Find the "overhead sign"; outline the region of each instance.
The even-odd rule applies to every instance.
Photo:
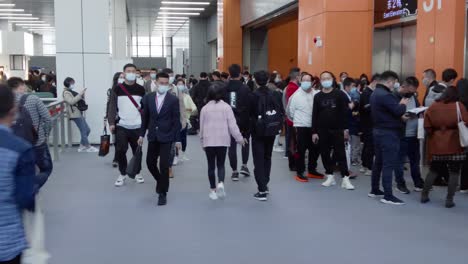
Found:
[[[397,21],[403,18],[411,16],[415,16],[417,13],[417,0],[374,0],[375,6],[374,23],[377,24],[384,22],[391,21]]]

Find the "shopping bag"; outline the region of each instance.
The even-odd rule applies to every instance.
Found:
[[[139,145],[135,153],[129,163],[127,167],[126,173],[131,179],[135,179],[136,175],[141,171],[142,153],[141,145],[140,147]]]
[[[456,104],[457,108],[458,126],[460,142],[460,145],[463,147],[468,147],[468,127],[466,126],[464,121],[462,117],[460,107],[458,101]]]
[[[104,132],[102,136],[101,137],[99,152],[98,156],[102,157],[106,156],[109,152],[110,146],[110,135],[108,135],[106,126],[104,126]]]
[[[36,207],[35,212],[25,211],[23,214],[23,218],[24,228],[26,236],[29,246],[29,248],[24,251],[22,257],[21,264],[47,264],[50,257],[48,253],[45,249],[45,233],[44,216],[42,211],[40,207],[36,203]]]

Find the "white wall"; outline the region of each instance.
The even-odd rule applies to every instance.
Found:
[[[241,0],[241,25],[245,25],[254,21],[268,14],[283,8],[286,5],[296,2],[296,0]],[[306,1],[308,0],[301,0]]]

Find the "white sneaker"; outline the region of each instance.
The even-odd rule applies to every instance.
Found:
[[[282,147],[278,146],[277,146],[275,147],[274,147],[273,151],[276,152],[281,152],[279,153],[284,152],[284,149]]]
[[[217,196],[222,199],[224,199],[226,196],[225,187],[224,189],[224,184],[221,182],[220,182],[217,187]]]
[[[216,191],[211,190],[209,196],[210,199],[212,200],[216,200],[218,199],[218,195],[217,195]]]
[[[126,178],[127,177],[123,175],[119,175],[116,181],[115,180],[115,185],[116,187],[120,187],[124,185]]]
[[[92,146],[88,147],[86,150],[86,152],[91,153],[96,153],[100,151],[96,148]]]
[[[366,176],[372,176],[372,170],[366,170],[365,175]]]
[[[460,193],[464,194],[468,194],[468,189],[466,190],[460,190]]]
[[[361,167],[359,171],[362,173],[365,173],[366,172],[366,168],[362,167]]]
[[[349,176],[347,176],[342,179],[342,183],[341,187],[344,189],[349,190],[354,190],[355,188],[351,183]]]
[[[322,182],[322,186],[326,187],[330,187],[331,186],[336,185],[336,183],[334,175],[327,175],[327,177],[326,175],[327,179],[323,184]]]
[[[141,184],[145,182],[144,178],[140,175],[136,175],[135,180],[137,183]]]
[[[174,157],[173,166],[177,166],[178,162],[179,162],[178,157],[179,156],[176,156]]]
[[[78,152],[81,152],[79,153],[87,151],[88,147],[81,145],[80,146],[78,149]]]

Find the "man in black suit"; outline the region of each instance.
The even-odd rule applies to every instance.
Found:
[[[138,143],[141,146],[147,130],[148,130],[148,139],[149,143],[147,157],[147,165],[149,170],[157,182],[156,191],[159,196],[158,205],[162,206],[167,204],[167,194],[169,187],[169,176],[171,145],[177,141],[178,134],[181,129],[179,103],[178,98],[170,93],[171,86],[169,82],[169,74],[161,72],[157,75],[156,80],[158,87],[157,93],[155,92],[146,95],[142,101],[142,106],[143,110],[141,132]],[[158,158],[160,158],[158,170]]]

